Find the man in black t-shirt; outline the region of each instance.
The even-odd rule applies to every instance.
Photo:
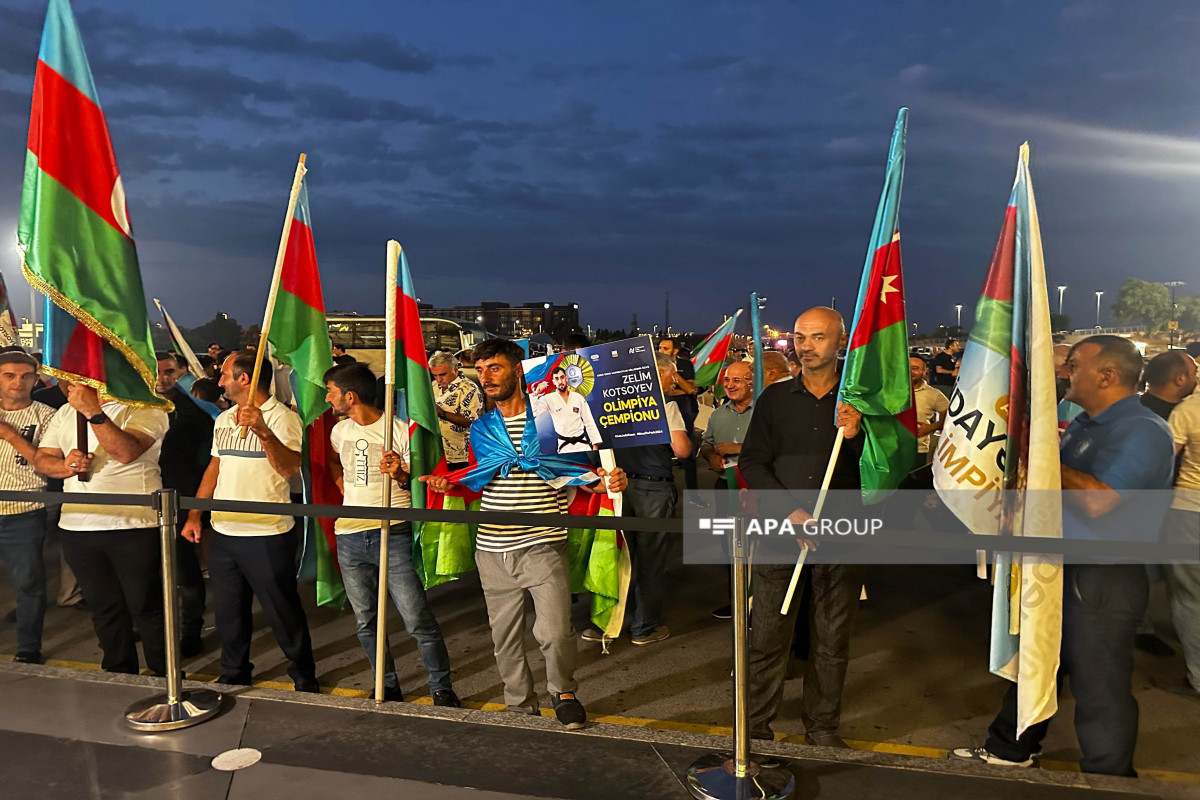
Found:
[[[930,384],[940,388],[948,396],[957,378],[959,369],[961,345],[956,339],[949,339],[947,343],[945,349],[934,357]]]
[[[697,388],[694,383],[695,379],[694,367],[690,359],[682,354],[675,339],[665,336],[659,343],[659,351],[675,359],[675,370],[669,383],[663,383],[664,394],[673,398],[677,403],[683,418],[688,440],[692,441],[694,426],[698,413]],[[692,455],[678,460],[683,470],[686,490],[694,491],[698,488],[694,440],[692,446]]]

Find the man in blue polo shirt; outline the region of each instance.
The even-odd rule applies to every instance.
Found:
[[[1139,490],[1170,490],[1174,466],[1174,445],[1167,425],[1137,397],[1143,359],[1131,342],[1118,336],[1096,335],[1078,342],[1066,359],[1071,382],[1065,398],[1084,408],[1062,435],[1063,538],[1077,538],[1156,541],[1159,525],[1146,520],[1146,505],[1135,498]],[[1059,678],[1069,676],[1076,707],[1075,728],[1082,752],[1081,771],[1136,777],[1132,763],[1137,734],[1138,708],[1131,691],[1134,637],[1148,601],[1148,580],[1142,564],[1066,564],[1063,575],[1063,612]],[[1021,767],[1033,766],[1050,721],[1043,721],[1017,736],[1017,685],[1012,683],[983,747],[955,749],[950,758]]]

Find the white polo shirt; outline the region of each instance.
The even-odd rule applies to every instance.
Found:
[[[213,495],[214,499],[290,503],[289,481],[275,470],[268,461],[262,443],[252,429],[241,440],[237,417],[238,406],[234,406],[220,414],[215,421],[211,455],[220,459],[217,484]],[[234,536],[258,536],[284,533],[292,528],[295,519],[290,516],[213,511],[212,526],[219,533]],[[261,407],[265,423],[277,439],[288,449],[299,452],[302,448],[303,428],[301,419],[297,413],[271,396]]]
[[[155,442],[130,464],[121,464],[101,447],[93,425],[88,425],[88,451],[93,454],[93,464],[89,480],[83,483],[75,475],[64,480],[64,491],[68,493],[89,494],[128,494],[147,495],[162,488],[161,473],[158,463],[163,439],[169,427],[168,414],[158,409],[135,408],[116,402],[106,402],[101,409],[111,420],[104,425],[114,425],[129,433],[145,433]],[[67,531],[103,531],[158,527],[157,513],[150,507],[88,505],[65,503],[62,507],[59,527]],[[56,448],[66,455],[77,446],[76,409],[64,404],[53,416],[40,443],[41,448]]]
[[[362,426],[350,419],[344,419],[333,427],[330,434],[331,447],[338,453],[343,472],[343,503],[350,506],[382,507],[383,475],[380,471],[386,417],[382,416],[369,426]],[[393,417],[393,450],[401,456],[405,472],[410,469],[410,450],[407,426],[401,419]],[[381,529],[380,520],[340,518],[335,521],[335,534]],[[393,482],[391,508],[407,508],[411,506],[410,491]]]

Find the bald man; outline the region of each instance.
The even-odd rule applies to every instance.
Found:
[[[792,375],[785,355],[779,351],[769,350],[763,353],[764,389],[778,382],[792,379]]]
[[[839,427],[844,428],[845,440],[833,473],[830,489],[857,492],[862,488],[858,465],[862,449],[859,424],[862,415],[848,405],[837,407],[838,351],[848,341],[843,319],[834,309],[819,307],[805,312],[795,320],[793,340],[801,366],[800,378],[770,386],[760,394],[740,453],[739,470],[750,489],[782,491],[819,490]],[[853,621],[862,584],[862,570],[859,566],[828,563],[806,566],[800,580],[811,583],[809,622],[810,656],[806,664],[801,715],[809,744],[842,748],[848,747],[837,733]],[[773,739],[771,724],[779,709],[799,604],[793,602],[787,615],[778,614],[793,570],[792,564],[754,564],[752,578],[757,615],[750,636],[749,673],[749,709],[751,738]],[[788,518],[797,527],[810,518],[812,509],[796,508]]]

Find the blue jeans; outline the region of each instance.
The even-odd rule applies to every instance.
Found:
[[[629,531],[624,531],[632,563],[632,572],[626,620],[632,638],[648,635],[661,625],[663,598],[663,581],[669,562],[672,534],[660,532]],[[678,496],[674,480],[659,482],[631,477],[628,487],[623,494],[625,514],[642,518],[671,518],[674,514]]]
[[[389,535],[388,590],[405,626],[416,641],[426,671],[431,692],[451,690],[449,657],[440,628],[428,603],[425,591],[412,564],[413,540],[411,524],[394,524]],[[347,596],[353,609],[357,625],[356,633],[374,672],[377,641],[377,613],[378,607],[380,530],[370,530],[337,535],[337,555]],[[384,646],[387,657],[385,668],[385,686],[400,688],[389,646]]]
[[[43,553],[46,537],[46,509],[38,509],[24,513],[0,516],[0,558],[11,575],[16,598],[17,650],[21,653],[40,653],[47,598]]]

